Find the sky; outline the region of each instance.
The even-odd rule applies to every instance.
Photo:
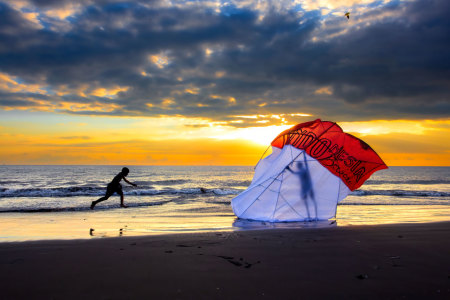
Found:
[[[366,141],[389,166],[450,166],[450,4],[449,0],[280,0],[204,1],[158,0],[144,1],[86,0],[0,0],[0,164],[201,165],[255,165],[265,150],[278,133],[298,123],[318,119],[335,121],[346,131]]]

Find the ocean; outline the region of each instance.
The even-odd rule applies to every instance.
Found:
[[[318,227],[450,221],[450,167],[394,167],[377,172],[360,188],[352,193],[338,205],[336,218],[328,221],[314,222],[272,223],[240,220],[235,217],[231,209],[230,200],[250,185],[253,175],[253,167],[241,166],[129,166],[130,173],[126,178],[139,186],[134,187],[122,182],[127,208],[119,208],[120,196],[114,195],[90,211],[90,202],[104,195],[107,185],[123,166],[0,166],[0,241],[17,241],[51,239],[71,239],[209,231],[221,231],[254,229]]]

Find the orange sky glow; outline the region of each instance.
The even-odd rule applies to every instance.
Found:
[[[280,132],[295,124],[274,125],[258,127],[235,128],[225,124],[216,124],[203,119],[191,119],[178,117],[144,118],[104,117],[78,117],[61,115],[55,120],[48,121],[44,118],[8,122],[0,121],[0,164],[89,164],[112,165],[255,165],[272,140]],[[345,131],[351,133],[367,142],[382,158],[390,166],[450,166],[450,140],[444,137],[450,136],[450,120],[406,120],[388,121],[378,120],[365,122],[338,122]],[[304,117],[306,122],[314,117]],[[203,126],[191,127],[195,123]]]

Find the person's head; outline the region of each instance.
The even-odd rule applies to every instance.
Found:
[[[127,176],[129,173],[129,169],[126,167],[124,167],[121,172],[124,176]]]

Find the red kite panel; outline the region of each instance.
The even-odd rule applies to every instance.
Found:
[[[271,145],[275,147],[282,148],[286,145],[290,145],[303,150],[309,155],[317,160],[332,173],[341,178],[348,187],[352,191],[358,188],[375,172],[379,170],[388,168],[381,158],[378,155],[368,144],[356,137],[343,131],[335,122],[317,120],[303,123],[296,125],[280,134],[272,141]]]

